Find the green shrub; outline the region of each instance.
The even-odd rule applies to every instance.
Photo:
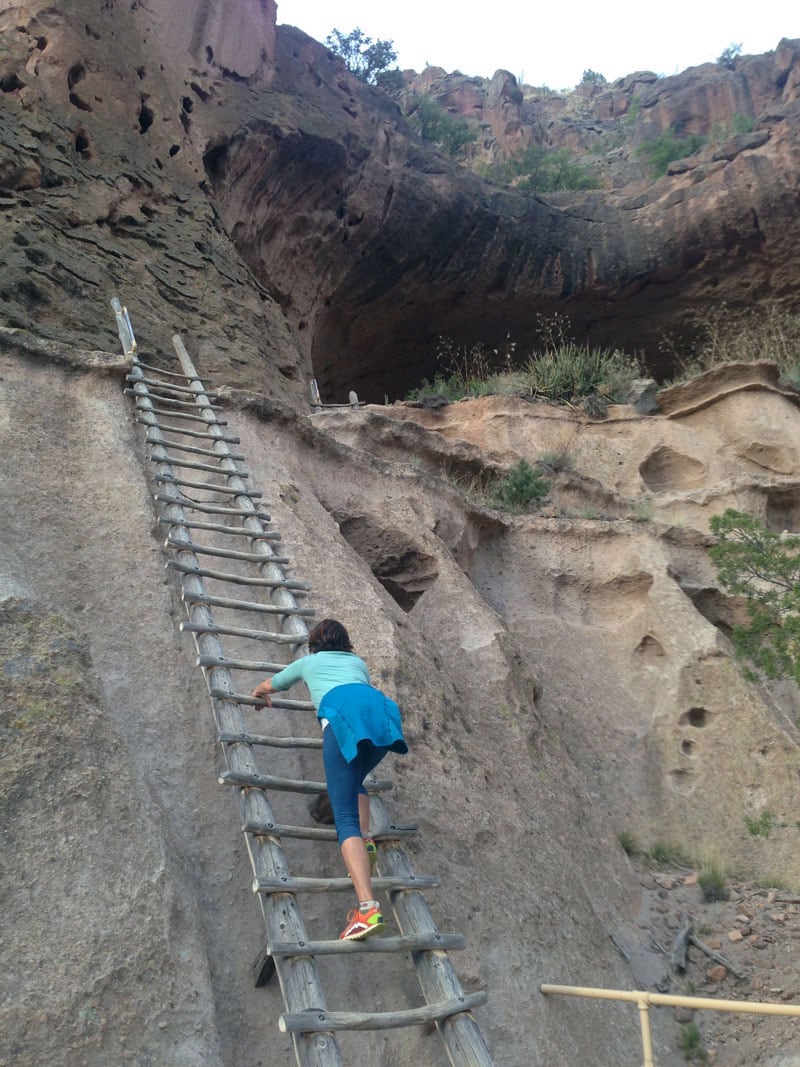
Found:
[[[556,402],[563,402],[597,393],[607,402],[624,402],[627,398],[631,384],[642,372],[639,360],[617,350],[595,349],[579,345],[567,337],[568,321],[557,314],[551,318],[539,317],[539,330],[542,348],[529,357],[523,366],[519,366],[515,343],[507,337],[503,344],[495,348],[480,344],[460,347],[449,339],[440,337],[437,344],[436,359],[441,368],[432,381],[426,379],[406,396],[408,400],[417,401],[440,394],[450,400],[494,394],[513,395],[537,395]]]
[[[695,1022],[690,1022],[682,1027],[679,1039],[679,1047],[684,1056],[687,1061],[692,1061],[707,1062],[707,1056],[699,1029]]]
[[[645,523],[652,521],[654,512],[652,499],[648,497],[634,501],[631,507],[631,515],[632,521]]]
[[[730,122],[716,124],[711,128],[710,140],[714,143],[722,143],[735,136],[751,132],[755,126],[755,121],[753,117],[737,111],[732,117]]]
[[[555,473],[562,471],[566,472],[574,470],[574,462],[570,445],[567,441],[558,444],[553,450],[545,451],[539,455],[539,463]]]
[[[756,517],[728,508],[722,515],[710,518],[710,529],[719,542],[708,550],[722,588],[733,595],[745,597],[749,623],[734,626],[731,637],[737,655],[753,664],[759,674],[771,679],[789,678],[800,684],[800,537],[781,535],[769,529]],[[758,676],[747,669],[746,674],[751,680]]]
[[[640,850],[638,842],[634,834],[629,831],[624,830],[619,832],[617,836],[620,845],[628,856],[634,856],[638,854]]]
[[[586,69],[583,73],[580,84],[588,87],[595,91],[608,84],[607,79],[604,75],[591,69]]]
[[[370,84],[379,84],[389,73],[388,69],[397,57],[392,40],[374,40],[363,33],[358,27],[346,34],[335,28],[326,38],[325,45],[343,59],[348,70],[361,81]],[[397,75],[402,73],[396,69],[390,73]]]
[[[567,148],[549,149],[543,145],[533,145],[520,154],[490,168],[489,175],[497,181],[512,185],[519,190],[539,193],[600,188],[602,182],[574,159]]]
[[[775,824],[775,813],[768,810],[764,810],[757,816],[744,815],[744,822],[749,833],[753,836],[760,836],[768,839]]]
[[[632,98],[626,114],[623,120],[626,126],[631,126],[635,124],[639,116],[641,109],[641,95],[635,94]]]
[[[639,363],[633,358],[617,350],[597,349],[568,340],[557,348],[548,349],[531,357],[525,367],[531,392],[555,401],[567,401],[599,392],[610,401],[624,401],[632,381],[640,375]]]
[[[435,144],[448,154],[454,157],[460,153],[466,145],[477,140],[477,135],[465,121],[455,118],[430,97],[425,95],[418,95],[413,100],[410,118],[412,125],[424,139]]]
[[[688,358],[676,350],[675,346],[667,343],[666,348],[683,370],[678,380],[693,376],[724,362],[751,362],[766,360],[776,363],[787,381],[800,383],[800,313],[775,301],[767,301],[755,307],[744,310],[731,308],[723,302],[702,316],[694,315],[692,322],[696,338]]]
[[[688,865],[688,858],[684,850],[679,847],[663,841],[655,841],[643,854],[644,859],[649,863],[655,866],[661,867],[684,866]]]
[[[698,883],[706,901],[726,900],[730,897],[726,884],[726,874],[720,865],[712,863],[701,869],[698,875]]]
[[[720,55],[716,60],[717,64],[726,69],[735,70],[735,61],[741,51],[742,43],[731,43]]]
[[[539,475],[525,459],[521,459],[517,465],[496,486],[494,496],[497,506],[509,510],[517,511],[539,503],[547,494],[550,488],[550,483]]]
[[[701,149],[705,143],[705,138],[697,133],[683,137],[677,135],[671,130],[666,130],[656,138],[643,141],[636,151],[636,156],[644,160],[653,179],[666,175],[670,163],[678,159],[693,155]]]

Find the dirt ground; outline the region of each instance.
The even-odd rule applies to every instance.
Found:
[[[695,997],[800,1005],[800,973],[796,962],[800,937],[800,894],[728,880],[723,891],[729,898],[707,902],[697,880],[697,872],[690,869],[653,870],[641,863],[640,877],[643,893],[639,925],[664,958],[664,973],[653,985],[654,991]],[[800,1063],[800,1018],[674,1008],[675,1018],[685,1025],[682,1042],[688,1062],[713,1064],[717,1067],[798,1067]],[[688,942],[685,971],[671,959],[688,920],[694,940]],[[692,1041],[692,1022],[699,1032],[699,1040]]]

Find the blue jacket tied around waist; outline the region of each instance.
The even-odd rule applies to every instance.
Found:
[[[318,708],[318,718],[327,719],[344,758],[349,763],[356,758],[359,741],[368,740],[377,747],[384,747],[402,755],[409,751],[403,736],[400,709],[396,702],[374,687],[361,683],[350,683],[336,686],[325,694]]]

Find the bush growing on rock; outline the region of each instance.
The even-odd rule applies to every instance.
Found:
[[[435,144],[452,157],[457,156],[466,145],[476,140],[477,134],[470,129],[467,123],[452,116],[429,96],[420,95],[413,99],[411,117],[411,123],[424,139]]]
[[[710,527],[719,542],[709,550],[722,587],[731,594],[745,598],[749,624],[734,626],[731,636],[737,655],[753,664],[755,672],[747,668],[745,673],[753,681],[760,675],[770,679],[789,678],[800,684],[800,537],[777,533],[768,529],[756,517],[728,508],[723,515],[711,517]]]
[[[386,82],[386,75],[400,75],[399,70],[389,71],[390,66],[398,58],[392,40],[373,40],[357,27],[346,34],[334,28],[325,40],[326,46],[343,59],[348,70],[361,81],[370,84],[382,84]]]
[[[521,191],[537,193],[547,193],[561,191],[595,189],[601,186],[601,181],[573,157],[569,150],[564,148],[550,149],[542,145],[533,145],[520,154],[487,169],[486,176],[495,181],[509,185]]]
[[[636,151],[636,156],[644,160],[653,179],[666,175],[670,163],[676,160],[693,155],[699,151],[705,143],[705,138],[697,133],[684,137],[678,136],[673,130],[665,130],[659,137],[643,141]]]
[[[520,510],[539,503],[548,494],[550,487],[550,483],[539,475],[525,459],[521,459],[517,465],[498,484],[494,492],[495,503],[502,508],[512,510]]]
[[[721,363],[768,361],[776,363],[788,384],[800,387],[800,313],[776,301],[766,301],[760,304],[743,310],[730,307],[724,302],[700,315],[694,315],[691,319],[696,337],[688,352],[681,352],[676,345],[666,341],[664,347],[683,370],[676,380],[684,380],[708,370]]]

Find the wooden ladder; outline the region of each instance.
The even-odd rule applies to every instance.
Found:
[[[471,1010],[487,1002],[486,992],[464,992],[447,953],[465,947],[464,936],[439,933],[421,890],[439,885],[438,878],[416,874],[401,841],[417,827],[395,825],[381,796],[392,783],[370,777],[365,784],[370,794],[373,835],[378,846],[380,875],[372,880],[375,889],[387,891],[400,935],[355,942],[310,941],[305,929],[298,898],[308,892],[353,892],[350,878],[293,877],[283,846],[284,839],[336,842],[334,828],[280,825],[273,816],[269,794],[283,791],[315,795],[326,795],[326,782],[286,778],[261,767],[259,753],[323,748],[320,737],[265,736],[250,732],[243,708],[263,703],[237,691],[230,672],[251,671],[263,677],[281,670],[286,663],[227,658],[221,639],[227,636],[288,648],[296,656],[308,640],[307,618],[315,613],[297,602],[310,593],[308,584],[287,576],[288,558],[279,554],[279,538],[244,465],[245,457],[231,449],[240,439],[229,434],[219,406],[199,378],[179,335],[172,337],[182,371],[169,371],[141,361],[127,310],[115,297],[111,302],[124,352],[132,361],[125,392],[134,398],[138,420],[145,428],[157,489],[158,521],[166,531],[167,567],[178,576],[187,617],[180,630],[192,633],[209,693],[225,767],[218,780],[236,791],[253,878],[266,929],[266,946],[253,967],[257,986],[277,974],[286,1009],[279,1019],[280,1030],[290,1034],[299,1067],[335,1067],[343,1062],[336,1034],[338,1030],[372,1030],[435,1023],[452,1067],[490,1067],[492,1060]],[[426,1005],[387,1012],[328,1011],[315,959],[317,955],[357,955],[365,953],[410,953]],[[313,703],[274,696],[272,707],[313,713]],[[276,630],[237,625],[243,612],[255,614]],[[193,539],[222,534],[234,547],[217,547]],[[207,591],[206,580],[212,581],[228,595]]]

